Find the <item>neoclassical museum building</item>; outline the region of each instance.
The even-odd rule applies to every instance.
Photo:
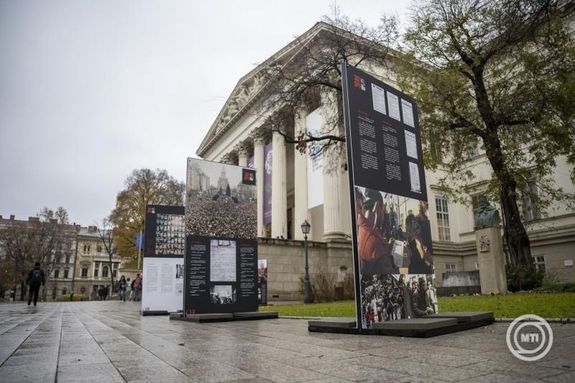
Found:
[[[300,225],[306,220],[312,225],[309,238],[310,272],[312,276],[319,273],[331,275],[334,281],[341,280],[346,272],[352,274],[351,219],[349,184],[344,150],[327,152],[319,160],[310,157],[309,152],[302,154],[294,144],[287,143],[271,122],[275,113],[286,113],[268,105],[265,91],[270,79],[265,75],[270,63],[285,63],[297,59],[297,55],[319,43],[323,34],[337,33],[333,26],[320,22],[240,79],[196,152],[202,159],[256,168],[257,188],[257,226],[259,241],[259,258],[268,260],[268,298],[272,300],[297,299],[301,297],[301,278],[304,272],[303,241],[304,237]],[[478,271],[476,239],[474,228],[473,207],[484,190],[491,174],[491,169],[481,149],[476,148],[465,159],[474,175],[473,193],[465,205],[451,201],[439,191],[437,184],[440,174],[426,171],[428,201],[429,205],[428,215],[431,224],[436,283],[439,287],[447,273]],[[539,208],[533,200],[524,199],[521,203],[531,241],[532,251],[536,265],[561,280],[575,282],[575,212],[562,204],[555,204],[546,209]],[[296,108],[290,108],[290,117],[284,120],[283,131],[293,136],[306,131],[321,132],[330,114],[341,113],[335,105],[333,90],[318,92]],[[394,60],[399,53],[388,50],[386,68],[367,62],[360,69],[399,89],[393,72]],[[575,192],[575,188],[569,177],[570,169],[565,160],[559,157],[553,179],[567,192]],[[398,213],[402,222],[407,212],[400,207]],[[338,129],[342,136],[344,131],[342,122]]]

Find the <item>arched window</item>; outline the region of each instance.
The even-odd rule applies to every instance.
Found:
[[[108,266],[104,266],[102,270],[102,277],[108,277]]]

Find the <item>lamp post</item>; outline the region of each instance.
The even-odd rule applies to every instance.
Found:
[[[308,258],[308,254],[307,235],[309,234],[311,226],[306,219],[301,225],[301,229],[304,236],[305,265],[304,286],[304,304],[313,303],[313,299],[310,282],[309,275]]]

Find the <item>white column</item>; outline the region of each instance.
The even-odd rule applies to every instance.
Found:
[[[303,241],[304,237],[300,227],[302,223],[306,220],[310,221],[308,214],[308,199],[307,168],[307,153],[301,153],[294,144],[294,231],[294,239]],[[304,109],[297,109],[295,114],[294,129],[296,137],[302,132],[305,132],[306,128],[306,114]],[[313,223],[309,222],[312,224],[312,231],[313,229]]]
[[[248,159],[248,151],[246,147],[244,146],[242,146],[238,151],[238,165],[243,167],[247,167]]]
[[[343,175],[341,166],[343,162],[341,156],[344,152],[331,148],[324,153],[324,206],[323,210],[324,218],[324,232],[323,237],[326,241],[338,239],[345,239],[345,226],[343,212],[343,204],[349,204],[350,202],[343,199],[344,196],[341,189],[343,184],[342,179]],[[340,132],[337,105],[337,96],[335,91],[326,91],[321,94],[322,109],[324,117],[324,127],[323,132],[327,134],[339,134]]]
[[[286,177],[287,173],[286,166],[286,147],[284,138],[279,132],[274,132],[272,138],[272,221],[272,238],[282,237],[287,239],[287,186]]]
[[[254,140],[254,164],[256,171],[257,206],[257,237],[265,237],[265,230],[263,213],[264,209],[264,167],[265,163],[264,154],[264,141],[262,137],[256,137]]]

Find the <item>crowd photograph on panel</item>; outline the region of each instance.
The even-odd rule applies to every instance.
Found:
[[[186,208],[195,213],[187,216],[186,231],[188,235],[194,235],[210,237],[256,239],[257,215],[255,202],[255,187],[245,183],[242,177],[242,168],[238,167],[230,169],[221,164],[204,161],[200,163],[197,160],[188,164],[188,184]]]
[[[375,323],[392,320],[420,318],[438,313],[437,294],[433,282],[433,275],[413,274],[380,274],[362,278],[362,316],[365,320],[364,327],[369,328]]]

